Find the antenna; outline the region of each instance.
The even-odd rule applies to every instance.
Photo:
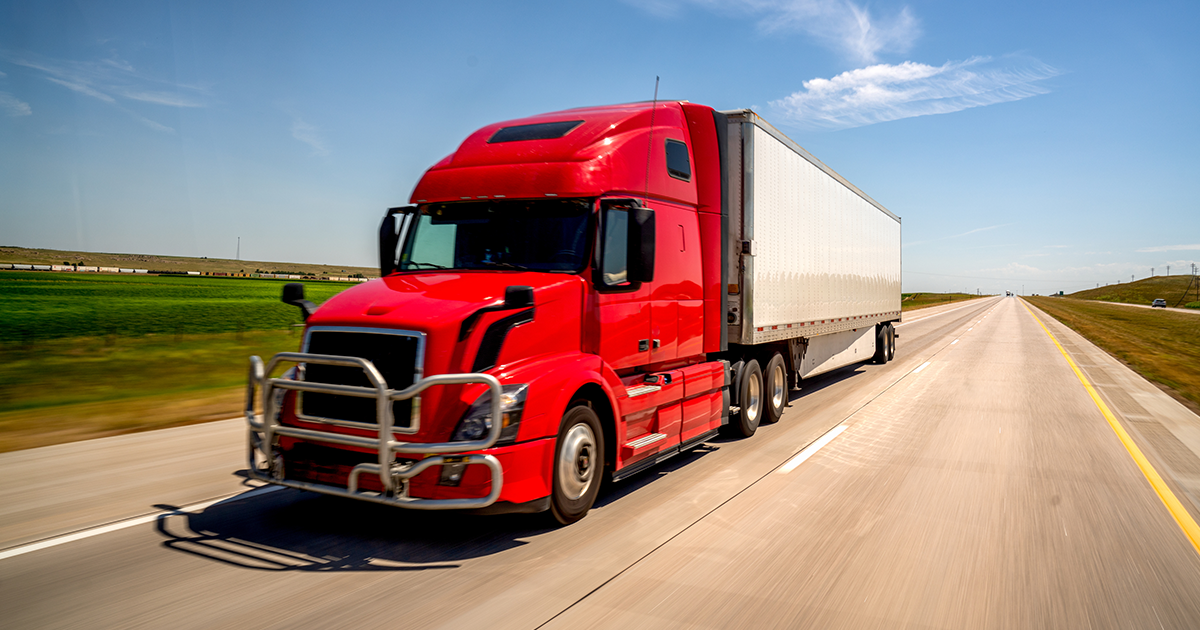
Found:
[[[659,77],[656,75],[656,80],[653,100],[652,105],[650,124],[650,130],[648,144],[646,173],[645,184],[645,196],[648,202],[649,181],[652,156],[654,119],[657,101],[657,96],[659,85]]]

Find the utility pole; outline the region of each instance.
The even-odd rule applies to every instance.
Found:
[[[1151,270],[1151,277],[1155,276],[1154,275],[1154,269],[1156,269],[1152,267]]]
[[[1167,271],[1166,275],[1169,276],[1170,274],[1170,265],[1167,265],[1166,267]]]
[[[237,237],[237,260],[240,260],[240,237],[241,236]]]

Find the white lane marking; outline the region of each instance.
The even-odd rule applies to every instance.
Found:
[[[116,531],[153,522],[164,516],[183,513],[192,513],[229,500],[240,500],[263,495],[275,491],[284,489],[284,486],[267,486],[244,493],[233,495],[186,506],[174,511],[164,511],[131,518],[100,526],[90,528],[7,549],[0,552],[0,561],[9,558]]]
[[[787,474],[793,470],[830,442],[844,431],[848,426],[844,424],[839,424],[808,446],[777,470],[777,474]]]
[[[920,372],[930,365],[931,362],[927,361],[911,372],[915,374]]]
[[[973,330],[973,327],[972,327],[968,329],[968,332]]]
[[[950,345],[954,345],[958,343],[959,341],[959,339],[955,339]]]
[[[935,317],[973,306],[977,306],[977,304],[968,303],[966,305],[925,316],[913,320],[893,324],[894,327],[899,327],[911,323],[916,323]]]

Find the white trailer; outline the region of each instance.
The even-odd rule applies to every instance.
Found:
[[[887,361],[894,355],[894,331],[891,323],[901,319],[901,220],[750,110],[724,112],[727,122],[723,140],[726,171],[725,202],[728,212],[726,265],[728,341],[734,355],[763,357],[786,344],[791,373],[799,379],[866,360]],[[767,374],[767,389],[771,389],[771,374]]]

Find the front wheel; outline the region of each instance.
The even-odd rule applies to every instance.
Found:
[[[580,403],[569,408],[562,420],[555,447],[552,484],[551,511],[554,518],[558,523],[565,525],[573,523],[583,518],[591,508],[598,494],[604,470],[604,452],[603,435],[598,417],[590,407]]]

